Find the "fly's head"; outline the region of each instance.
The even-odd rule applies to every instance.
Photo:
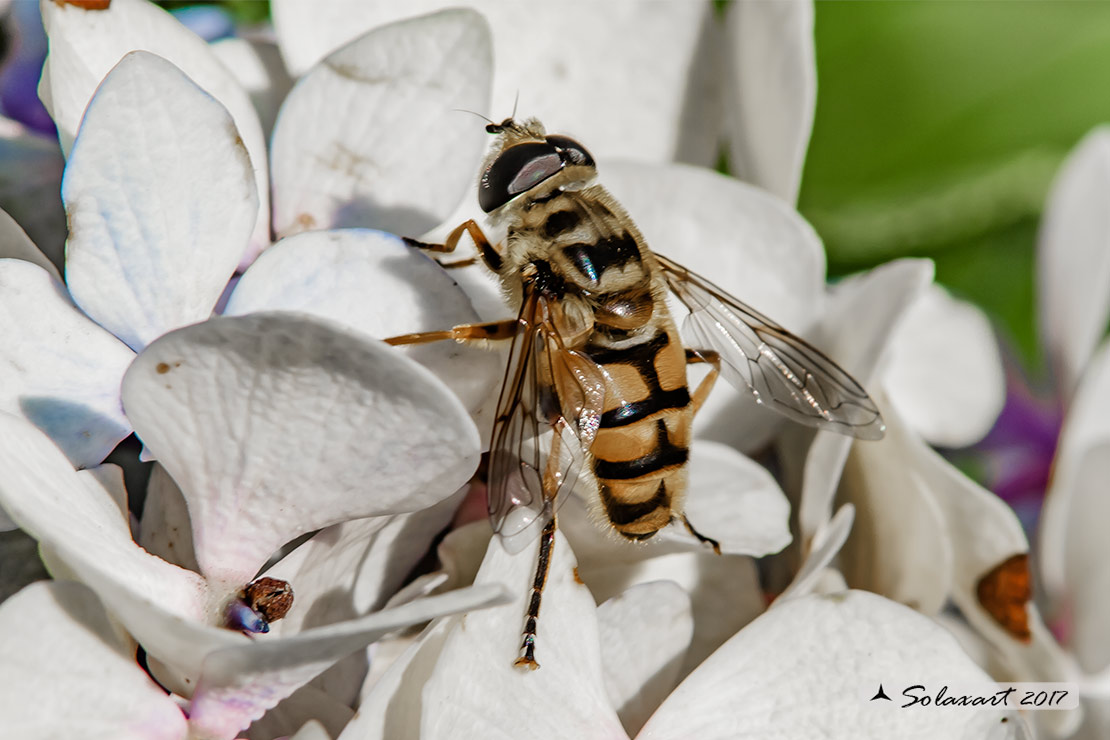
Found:
[[[491,213],[511,203],[519,203],[542,199],[555,190],[583,186],[596,176],[596,166],[592,155],[577,141],[562,135],[548,135],[540,122],[534,118],[519,122],[510,117],[499,123],[490,123],[485,129],[498,137],[486,157],[479,183],[479,203],[485,213]]]

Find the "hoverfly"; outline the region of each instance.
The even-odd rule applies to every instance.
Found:
[[[699,534],[683,513],[691,423],[719,375],[794,421],[867,439],[880,439],[885,429],[879,410],[858,382],[819,350],[682,266],[650,250],[629,215],[596,180],[595,160],[580,143],[563,135],[549,135],[536,118],[517,123],[512,117],[485,127],[498,137],[485,159],[479,183],[479,204],[492,223],[508,230],[504,246],[492,245],[474,219],[459,225],[441,245],[405,240],[411,245],[434,252],[451,253],[464,233],[472,238],[482,262],[499,277],[505,295],[518,314],[515,320],[456,326],[451,330],[407,335],[386,340],[396,345],[451,339],[465,343],[512,341],[508,363],[497,406],[489,458],[488,507],[493,527],[509,550],[518,551],[541,531],[537,569],[517,665],[535,669],[536,626],[555,534],[557,502],[582,479],[599,502],[604,517],[620,537],[644,541],[672,522],[680,523],[701,541],[720,551],[716,542]],[[669,290],[690,310],[682,338],[664,300]],[[711,370],[695,389],[686,386],[686,365],[705,362]]]

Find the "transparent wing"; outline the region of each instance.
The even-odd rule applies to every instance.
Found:
[[[798,422],[864,439],[880,439],[886,429],[874,402],[855,379],[819,350],[701,277],[669,259],[656,254],[668,286],[691,312],[681,328],[689,347],[716,351],[720,358],[722,375],[735,387],[749,390],[758,402]]]
[[[532,294],[525,299],[518,321],[521,327],[512,344],[491,441],[487,503],[492,526],[509,552],[518,552],[535,539],[558,506],[574,488],[586,466],[585,460],[600,418],[604,399],[604,380],[599,369],[584,356],[565,350],[549,318],[544,300]]]

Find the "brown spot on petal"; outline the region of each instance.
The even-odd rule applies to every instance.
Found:
[[[573,567],[573,578],[576,583],[580,585],[584,585],[584,581],[581,578],[577,566]]]
[[[164,374],[170,371],[170,367],[167,363],[161,362],[156,365],[156,372],[160,374]]]
[[[59,6],[70,5],[87,10],[108,10],[111,0],[54,0]]]
[[[302,230],[313,230],[316,226],[316,220],[311,214],[305,213],[300,213],[295,220],[295,221]]]
[[[263,617],[268,624],[283,618],[292,606],[294,595],[290,584],[282,580],[266,577],[256,579],[243,590],[242,598],[247,605]]]
[[[984,575],[977,584],[977,598],[986,611],[1012,636],[1023,643],[1030,643],[1032,635],[1029,626],[1026,605],[1032,597],[1032,586],[1027,553],[1020,553],[1004,560]]]

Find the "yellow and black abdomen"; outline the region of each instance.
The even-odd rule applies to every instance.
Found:
[[[630,539],[647,539],[669,523],[685,492],[690,429],[689,396],[685,376],[685,352],[672,335],[674,330],[661,328],[637,341],[614,348],[589,344],[584,350],[594,362],[604,367],[611,381],[606,390],[606,404],[590,451],[603,511],[617,532]]]

